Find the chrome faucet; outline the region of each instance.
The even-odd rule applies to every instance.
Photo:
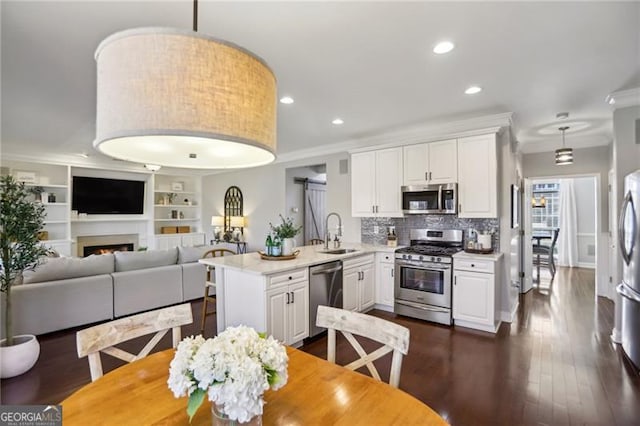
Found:
[[[335,212],[334,212],[327,214],[325,221],[325,236],[324,249],[327,250],[329,249],[330,234],[329,232],[328,225],[329,217],[333,215],[335,215],[338,219],[338,231],[336,236],[342,236],[342,225],[341,218],[339,214]]]

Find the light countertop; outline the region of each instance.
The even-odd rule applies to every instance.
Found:
[[[453,259],[483,259],[487,260],[496,261],[501,258],[504,254],[500,252],[496,252],[488,254],[480,254],[470,253],[463,251],[461,251],[453,255]]]
[[[337,260],[342,260],[367,254],[372,254],[377,252],[388,253],[392,253],[402,246],[394,247],[383,245],[360,244],[350,243],[342,243],[340,248],[351,249],[355,249],[355,252],[340,254],[332,254],[322,253],[324,246],[320,245],[297,247],[300,252],[296,258],[291,260],[263,260],[258,252],[213,258],[200,259],[198,262],[220,268],[227,268],[258,275],[269,275],[329,262]],[[333,249],[333,245],[329,245],[329,250]]]

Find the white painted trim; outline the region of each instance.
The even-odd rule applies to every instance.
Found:
[[[393,306],[392,306],[381,304],[376,303],[373,307],[373,309],[376,309],[384,311],[394,313]]]
[[[511,312],[505,311],[501,311],[500,314],[500,318],[502,322],[511,323],[515,322],[518,309],[519,309],[519,302],[517,299],[516,302]]]
[[[578,262],[577,267],[582,268],[592,269],[596,269],[596,264],[591,262]]]
[[[585,237],[583,238],[590,237],[594,237],[595,239],[596,233],[576,233],[577,237]]]
[[[454,324],[456,328],[461,327],[473,329],[487,332],[496,334],[501,322],[497,321],[493,326],[462,320],[454,320]]]
[[[633,88],[631,89],[614,92],[608,95],[605,100],[614,110],[631,106],[636,106],[640,105],[640,88]],[[613,99],[614,103],[610,104]]]

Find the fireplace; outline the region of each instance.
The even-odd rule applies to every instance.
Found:
[[[109,253],[115,251],[134,251],[138,249],[138,245],[139,243],[137,234],[115,234],[113,235],[94,235],[78,236],[76,250],[77,256],[81,257],[85,257],[92,254]]]
[[[116,251],[133,251],[134,247],[133,243],[121,243],[119,244],[110,244],[104,245],[87,246],[83,247],[83,257],[86,257],[92,255],[104,254],[108,253],[112,253]]]

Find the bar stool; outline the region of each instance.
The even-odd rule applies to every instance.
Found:
[[[205,325],[207,317],[215,314],[217,310],[208,311],[208,303],[212,302],[215,308],[216,300],[216,296],[208,294],[210,289],[216,289],[215,278],[215,268],[211,266],[207,266],[205,284],[203,301],[201,325],[200,333],[204,336]],[[213,249],[205,252],[202,258],[213,257],[219,257],[227,255],[235,255],[236,253],[231,250],[221,248],[217,249]]]

